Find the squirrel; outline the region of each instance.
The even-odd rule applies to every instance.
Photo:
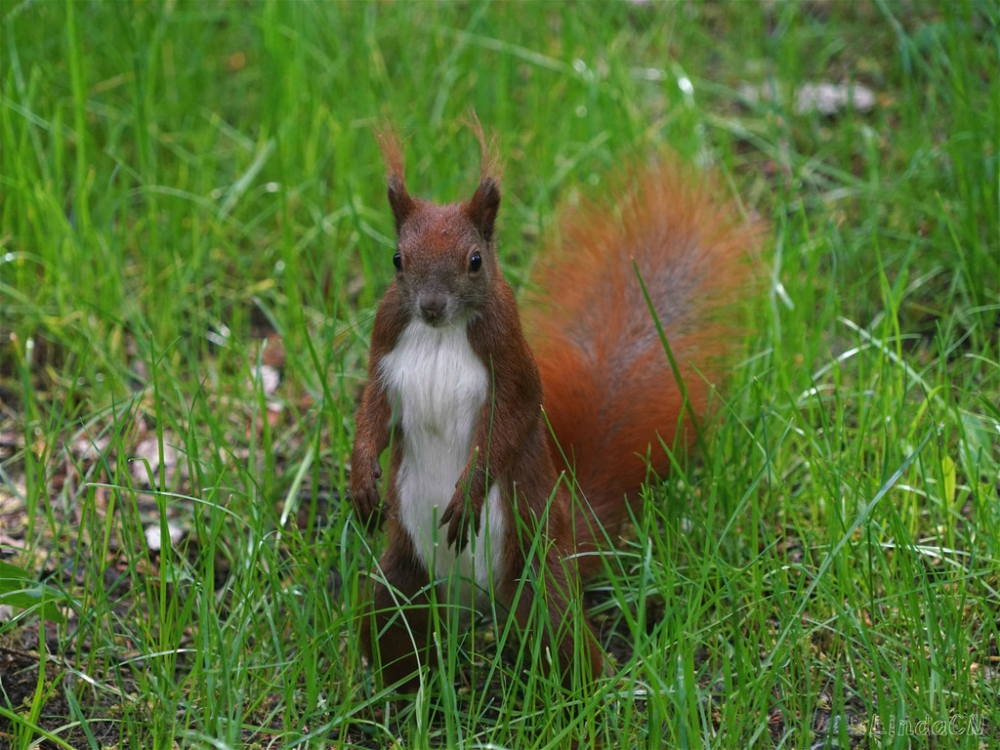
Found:
[[[495,228],[501,197],[496,135],[488,142],[475,115],[468,124],[480,143],[481,181],[469,201],[441,205],[410,196],[406,187],[400,136],[389,126],[376,132],[388,172],[388,196],[399,244],[393,258],[395,276],[378,308],[371,337],[368,378],[357,414],[349,484],[355,511],[362,523],[385,522],[388,542],[370,586],[360,626],[361,650],[385,683],[411,693],[419,684],[421,666],[434,666],[432,609],[437,602],[499,603],[524,631],[540,634],[543,659],[567,682],[576,669],[588,681],[605,672],[605,655],[585,614],[573,627],[572,610],[582,613],[581,584],[603,567],[598,552],[632,518],[641,486],[651,476],[666,476],[671,464],[666,447],[692,443],[712,386],[736,337],[728,314],[745,281],[747,262],[760,232],[671,159],[632,169],[620,182],[616,207],[584,203],[562,218],[560,246],[541,253],[522,323],[514,293],[500,271]],[[379,498],[380,455],[392,446],[384,504]],[[534,598],[541,597],[549,622],[529,623]],[[671,363],[657,327],[657,319],[668,341]]]

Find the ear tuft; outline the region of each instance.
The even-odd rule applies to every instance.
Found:
[[[481,155],[480,170],[480,184],[472,198],[466,205],[466,214],[487,241],[493,241],[494,227],[500,203],[499,183],[502,172],[502,162],[499,156],[497,137],[494,132],[488,141],[475,111],[470,109],[464,123],[474,134],[479,142]]]
[[[482,182],[489,178],[498,184],[501,180],[503,169],[503,162],[500,154],[497,134],[493,131],[488,140],[485,134],[481,124],[474,110],[470,109],[462,122],[473,132],[480,146],[480,178]]]
[[[500,191],[497,181],[491,177],[484,177],[472,198],[466,205],[465,211],[467,216],[483,237],[489,242],[493,239],[495,222],[500,204]]]
[[[388,173],[388,198],[394,217],[395,229],[398,234],[407,217],[416,208],[416,203],[406,190],[404,170],[404,161],[400,136],[394,126],[387,122],[383,122],[373,130],[379,145]]]

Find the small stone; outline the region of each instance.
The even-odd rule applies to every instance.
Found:
[[[161,533],[160,524],[157,522],[146,527],[144,531],[148,548],[152,551],[161,551]],[[184,530],[174,524],[167,522],[167,531],[170,543],[173,548],[184,536]]]

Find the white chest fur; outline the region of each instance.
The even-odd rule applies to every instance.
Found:
[[[381,360],[381,372],[403,436],[402,459],[396,476],[399,519],[409,534],[432,579],[450,579],[456,575],[475,582],[477,586],[488,591],[491,571],[495,580],[501,574],[503,522],[497,486],[490,487],[479,533],[459,556],[446,544],[446,529],[438,528],[436,521],[446,509],[471,452],[475,430],[489,390],[489,373],[469,345],[465,324],[437,329],[415,320],[405,328],[392,351]]]

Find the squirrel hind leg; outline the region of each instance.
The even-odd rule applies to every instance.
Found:
[[[417,693],[421,666],[431,665],[427,652],[427,638],[430,620],[429,577],[423,565],[412,555],[407,555],[406,544],[391,544],[378,564],[383,580],[370,576],[366,602],[363,611],[359,637],[362,651],[383,686],[399,683],[398,692],[403,695]]]
[[[546,670],[555,669],[564,687],[569,688],[575,683],[585,685],[605,674],[605,656],[592,626],[583,610],[579,573],[572,562],[564,559],[551,549],[539,570],[535,571],[534,586],[524,586],[516,598],[508,597],[508,604],[522,633],[540,633],[540,662]],[[544,617],[532,616],[532,609],[537,596],[542,597],[545,613]]]

